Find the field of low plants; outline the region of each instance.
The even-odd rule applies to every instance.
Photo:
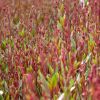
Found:
[[[100,100],[100,0],[0,0],[0,100]]]

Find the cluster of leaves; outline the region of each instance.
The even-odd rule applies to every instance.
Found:
[[[99,0],[1,0],[0,3],[0,100],[99,100],[100,94],[100,5]]]

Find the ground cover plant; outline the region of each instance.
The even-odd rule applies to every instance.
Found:
[[[0,0],[0,100],[99,100],[100,98],[100,0]]]

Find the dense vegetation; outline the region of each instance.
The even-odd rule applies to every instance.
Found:
[[[99,100],[100,96],[100,0],[0,0],[0,100]]]

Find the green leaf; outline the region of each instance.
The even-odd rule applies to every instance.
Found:
[[[60,12],[63,13],[64,11],[64,4],[62,3],[60,7]]]
[[[85,53],[82,55],[82,59],[85,59],[86,58],[86,54]]]
[[[25,32],[25,31],[24,27],[21,32],[19,32],[20,37],[21,36],[24,36]]]
[[[6,64],[2,64],[2,71],[6,73],[8,73],[8,65]]]
[[[90,59],[92,54],[90,53],[89,53],[86,58],[85,61],[86,64]]]
[[[97,64],[97,60],[98,62],[97,57],[95,54],[95,57],[92,59],[94,64]]]
[[[48,64],[49,71],[52,75],[54,72],[54,70],[50,64]]]
[[[19,22],[19,17],[17,16],[13,19],[13,22],[16,26]]]
[[[74,80],[72,79],[71,78],[69,87],[71,88],[74,84]]]
[[[33,37],[36,33],[36,30],[34,29],[33,28],[31,33]]]
[[[80,62],[75,61],[74,64],[75,69],[77,69],[80,63]]]
[[[6,39],[2,41],[1,46],[2,49],[6,49],[7,41]]]
[[[44,76],[43,75],[39,69],[38,71],[39,77],[41,81],[42,83],[43,81],[42,86],[42,88],[45,92],[46,90],[46,93],[50,94],[49,91],[50,91],[48,87],[48,83]]]
[[[33,69],[31,65],[30,64],[30,66],[26,68],[28,74],[29,73],[33,71]]]
[[[14,40],[12,39],[8,39],[8,42],[13,49],[14,47]]]
[[[79,84],[80,82],[80,73],[78,73],[76,79]]]
[[[62,26],[60,22],[58,20],[57,23],[57,28],[60,30],[62,30]]]
[[[38,82],[35,86],[35,89],[39,97],[41,97],[42,93],[42,89],[39,83]]]
[[[53,100],[57,100],[57,95],[54,95]]]
[[[60,16],[60,23],[62,26],[63,27],[64,27],[65,15],[64,16]]]
[[[68,66],[65,67],[66,71],[67,73],[68,71]]]
[[[87,5],[88,0],[83,0],[85,1],[85,5]]]
[[[10,100],[10,97],[8,93],[6,96],[6,100]]]
[[[85,74],[85,78],[87,79],[90,71],[90,68],[87,67]]]
[[[94,40],[92,35],[89,35],[90,38],[88,42],[88,51],[91,52],[93,48],[94,48],[96,44]]]
[[[71,37],[71,43],[72,51],[74,52],[76,49],[76,43],[73,37]]]
[[[4,100],[3,96],[1,94],[0,96],[0,100]]]
[[[55,88],[57,84],[58,80],[58,72],[55,72],[53,76],[52,75],[51,83],[53,88]]]

